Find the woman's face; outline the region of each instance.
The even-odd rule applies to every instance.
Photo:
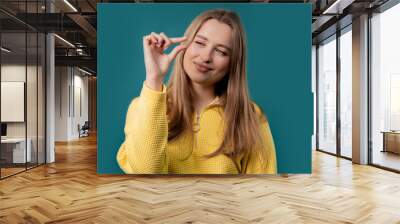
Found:
[[[210,86],[214,85],[224,77],[227,73],[229,68],[232,45],[232,30],[230,26],[215,19],[210,19],[203,23],[203,24],[186,50],[183,59],[183,66],[186,73],[193,83],[205,86]]]

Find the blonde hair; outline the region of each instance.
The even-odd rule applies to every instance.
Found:
[[[233,159],[243,153],[249,152],[255,144],[260,143],[260,118],[257,114],[255,106],[251,101],[249,95],[246,74],[246,39],[244,30],[238,15],[231,11],[217,9],[206,11],[195,18],[186,30],[185,35],[187,39],[184,44],[189,45],[204,22],[210,19],[215,19],[230,26],[232,29],[233,44],[228,73],[215,85],[215,93],[220,97],[221,103],[224,109],[224,139],[221,145],[212,153],[205,156],[209,158],[223,153]],[[194,110],[192,103],[192,91],[190,83],[190,79],[183,69],[183,63],[184,53],[180,52],[177,56],[167,88],[168,109],[169,125],[168,140],[172,140],[176,138],[185,130],[192,130],[192,121]]]

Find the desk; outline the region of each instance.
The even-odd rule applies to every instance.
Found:
[[[10,155],[6,157],[10,157],[10,158],[5,158],[7,162],[14,163],[20,163],[31,162],[31,148],[32,142],[30,138],[27,138],[27,143],[26,152],[25,149],[25,138],[7,138],[5,139],[1,139],[2,151],[2,156],[4,159],[3,154],[12,154],[12,160],[11,160],[11,155]],[[27,161],[24,160],[27,158]],[[12,147],[11,149],[9,148]]]
[[[400,131],[388,131],[384,132],[380,132],[383,133],[383,151],[381,152],[390,152],[400,154]]]

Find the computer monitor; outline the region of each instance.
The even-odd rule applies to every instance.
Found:
[[[7,124],[5,123],[1,123],[1,136],[7,136]]]

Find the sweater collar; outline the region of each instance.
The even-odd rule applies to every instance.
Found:
[[[215,106],[223,105],[222,104],[222,99],[218,96],[217,96],[203,109],[209,108]]]
[[[221,98],[218,96],[216,96],[211,102],[202,109],[202,111],[204,111],[210,108],[222,105]],[[195,113],[197,113],[196,111]]]

